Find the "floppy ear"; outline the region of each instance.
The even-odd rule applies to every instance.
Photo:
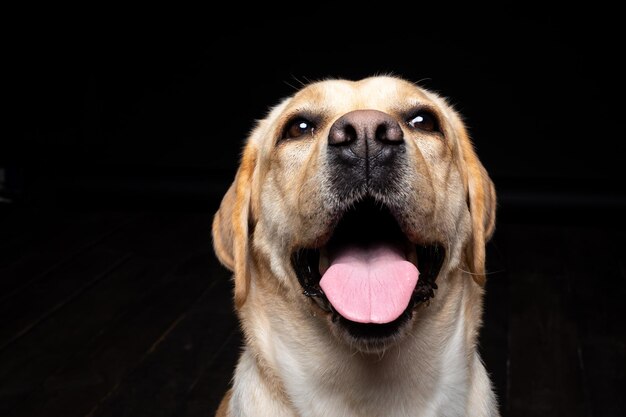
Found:
[[[251,212],[252,180],[256,164],[256,151],[252,146],[248,145],[245,150],[234,181],[223,198],[219,208],[213,219],[212,230],[213,246],[218,259],[224,266],[233,271],[235,287],[234,294],[236,308],[241,307],[246,299],[250,284],[249,228]]]
[[[482,286],[485,284],[485,260],[486,254],[485,245],[492,235],[495,228],[496,206],[496,198],[495,187],[486,170],[478,158],[467,133],[463,127],[462,131],[461,150],[463,156],[467,195],[467,201],[471,217],[472,231],[471,241],[466,250],[466,257],[475,282]]]

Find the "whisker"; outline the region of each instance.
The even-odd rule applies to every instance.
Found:
[[[483,274],[481,275],[489,276],[487,275],[492,275],[505,272],[506,270],[504,269],[499,270],[486,272]],[[475,275],[477,276],[482,274],[475,273],[465,270],[460,267],[457,267],[457,269],[461,271],[470,275]]]
[[[283,83],[290,87],[295,91],[296,91],[305,86],[305,83],[297,78],[295,75],[291,74],[291,78],[300,86],[292,84],[288,81],[287,80],[283,80]]]

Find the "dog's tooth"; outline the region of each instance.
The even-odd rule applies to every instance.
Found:
[[[322,277],[329,267],[329,261],[328,254],[326,248],[321,248],[320,250],[319,265],[319,272]]]

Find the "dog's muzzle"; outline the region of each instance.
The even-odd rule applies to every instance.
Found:
[[[328,135],[327,158],[333,206],[328,208],[334,221],[312,247],[297,247],[292,257],[292,264],[304,291],[320,308],[332,314],[333,321],[342,325],[352,336],[361,339],[383,339],[393,336],[412,315],[415,306],[432,298],[437,287],[435,281],[446,255],[440,242],[413,242],[409,238],[413,231],[404,229],[410,224],[403,220],[410,209],[400,197],[406,192],[408,162],[404,133],[398,121],[388,114],[377,110],[356,110],[343,115],[332,124]]]
[[[305,295],[311,298],[320,308],[333,314],[333,321],[338,321],[355,337],[376,338],[387,337],[394,334],[398,328],[410,318],[415,306],[432,298],[437,287],[435,282],[445,257],[445,251],[442,245],[435,243],[413,243],[408,240],[394,217],[384,205],[367,197],[344,213],[337,225],[333,228],[330,239],[321,247],[297,249],[292,255],[292,264]],[[412,266],[419,271],[419,280],[408,288],[396,282],[405,278],[397,265]],[[360,266],[371,269],[378,269],[375,279],[358,270]],[[357,260],[364,255],[374,257],[387,258],[378,263],[372,259]],[[357,294],[364,288],[379,293],[370,295]],[[365,315],[362,308],[368,309]]]

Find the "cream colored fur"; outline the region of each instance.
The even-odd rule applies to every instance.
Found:
[[[214,247],[219,260],[234,273],[234,303],[245,338],[245,345],[235,371],[232,387],[220,405],[217,416],[252,416],[291,417],[498,416],[497,402],[475,344],[481,324],[486,240],[492,235],[495,218],[495,193],[492,183],[474,151],[461,118],[442,97],[394,76],[376,76],[357,81],[327,80],[309,84],[271,109],[265,118],[257,123],[246,143],[237,175],[214,218],[213,231]],[[409,163],[402,168],[403,199],[413,236],[443,242],[447,256],[437,280],[438,288],[431,302],[418,305],[407,330],[375,353],[346,342],[327,314],[304,295],[289,259],[295,248],[310,244],[323,233],[333,196],[328,179],[331,168],[326,157],[328,132],[334,120],[356,109],[375,109],[391,115],[403,126]],[[278,143],[289,119],[303,111],[322,115],[311,138]],[[435,136],[409,130],[402,120],[408,108],[425,107],[438,116],[442,134]]]

